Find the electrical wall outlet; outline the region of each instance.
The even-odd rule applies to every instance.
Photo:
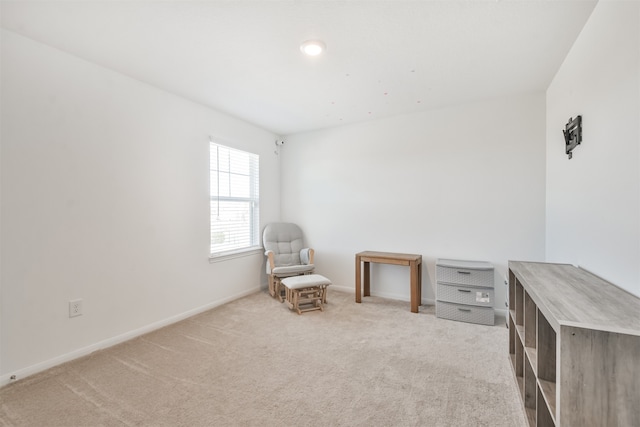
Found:
[[[70,300],[69,303],[69,318],[74,317],[82,315],[82,299],[77,299],[75,300]]]

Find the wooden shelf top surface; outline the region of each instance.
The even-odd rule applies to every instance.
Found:
[[[581,327],[640,336],[640,298],[602,279],[587,271],[568,264],[561,264],[509,261],[509,267],[543,313],[554,329],[563,325]]]

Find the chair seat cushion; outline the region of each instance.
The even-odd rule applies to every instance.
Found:
[[[291,275],[296,275],[304,273],[314,271],[314,264],[309,264],[307,265],[302,265],[280,266],[276,267],[272,269],[272,274],[278,277],[285,277]]]
[[[305,275],[290,277],[282,279],[282,284],[290,289],[298,289],[317,286],[326,286],[331,285],[331,281],[325,277],[321,275],[317,274],[312,274],[308,275]]]

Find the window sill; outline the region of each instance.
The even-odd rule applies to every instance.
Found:
[[[264,248],[260,247],[253,247],[249,248],[215,254],[211,254],[209,257],[209,263],[214,263],[228,260],[238,258],[250,256],[258,254],[264,254]]]

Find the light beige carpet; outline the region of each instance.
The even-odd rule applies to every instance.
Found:
[[[0,390],[0,425],[19,426],[507,426],[526,426],[507,356],[508,333],[502,322],[492,327],[436,319],[433,307],[422,306],[419,314],[410,313],[409,303],[367,296],[362,304],[355,304],[354,295],[329,288],[326,310],[298,315],[263,292],[257,293],[116,346],[9,385]]]

